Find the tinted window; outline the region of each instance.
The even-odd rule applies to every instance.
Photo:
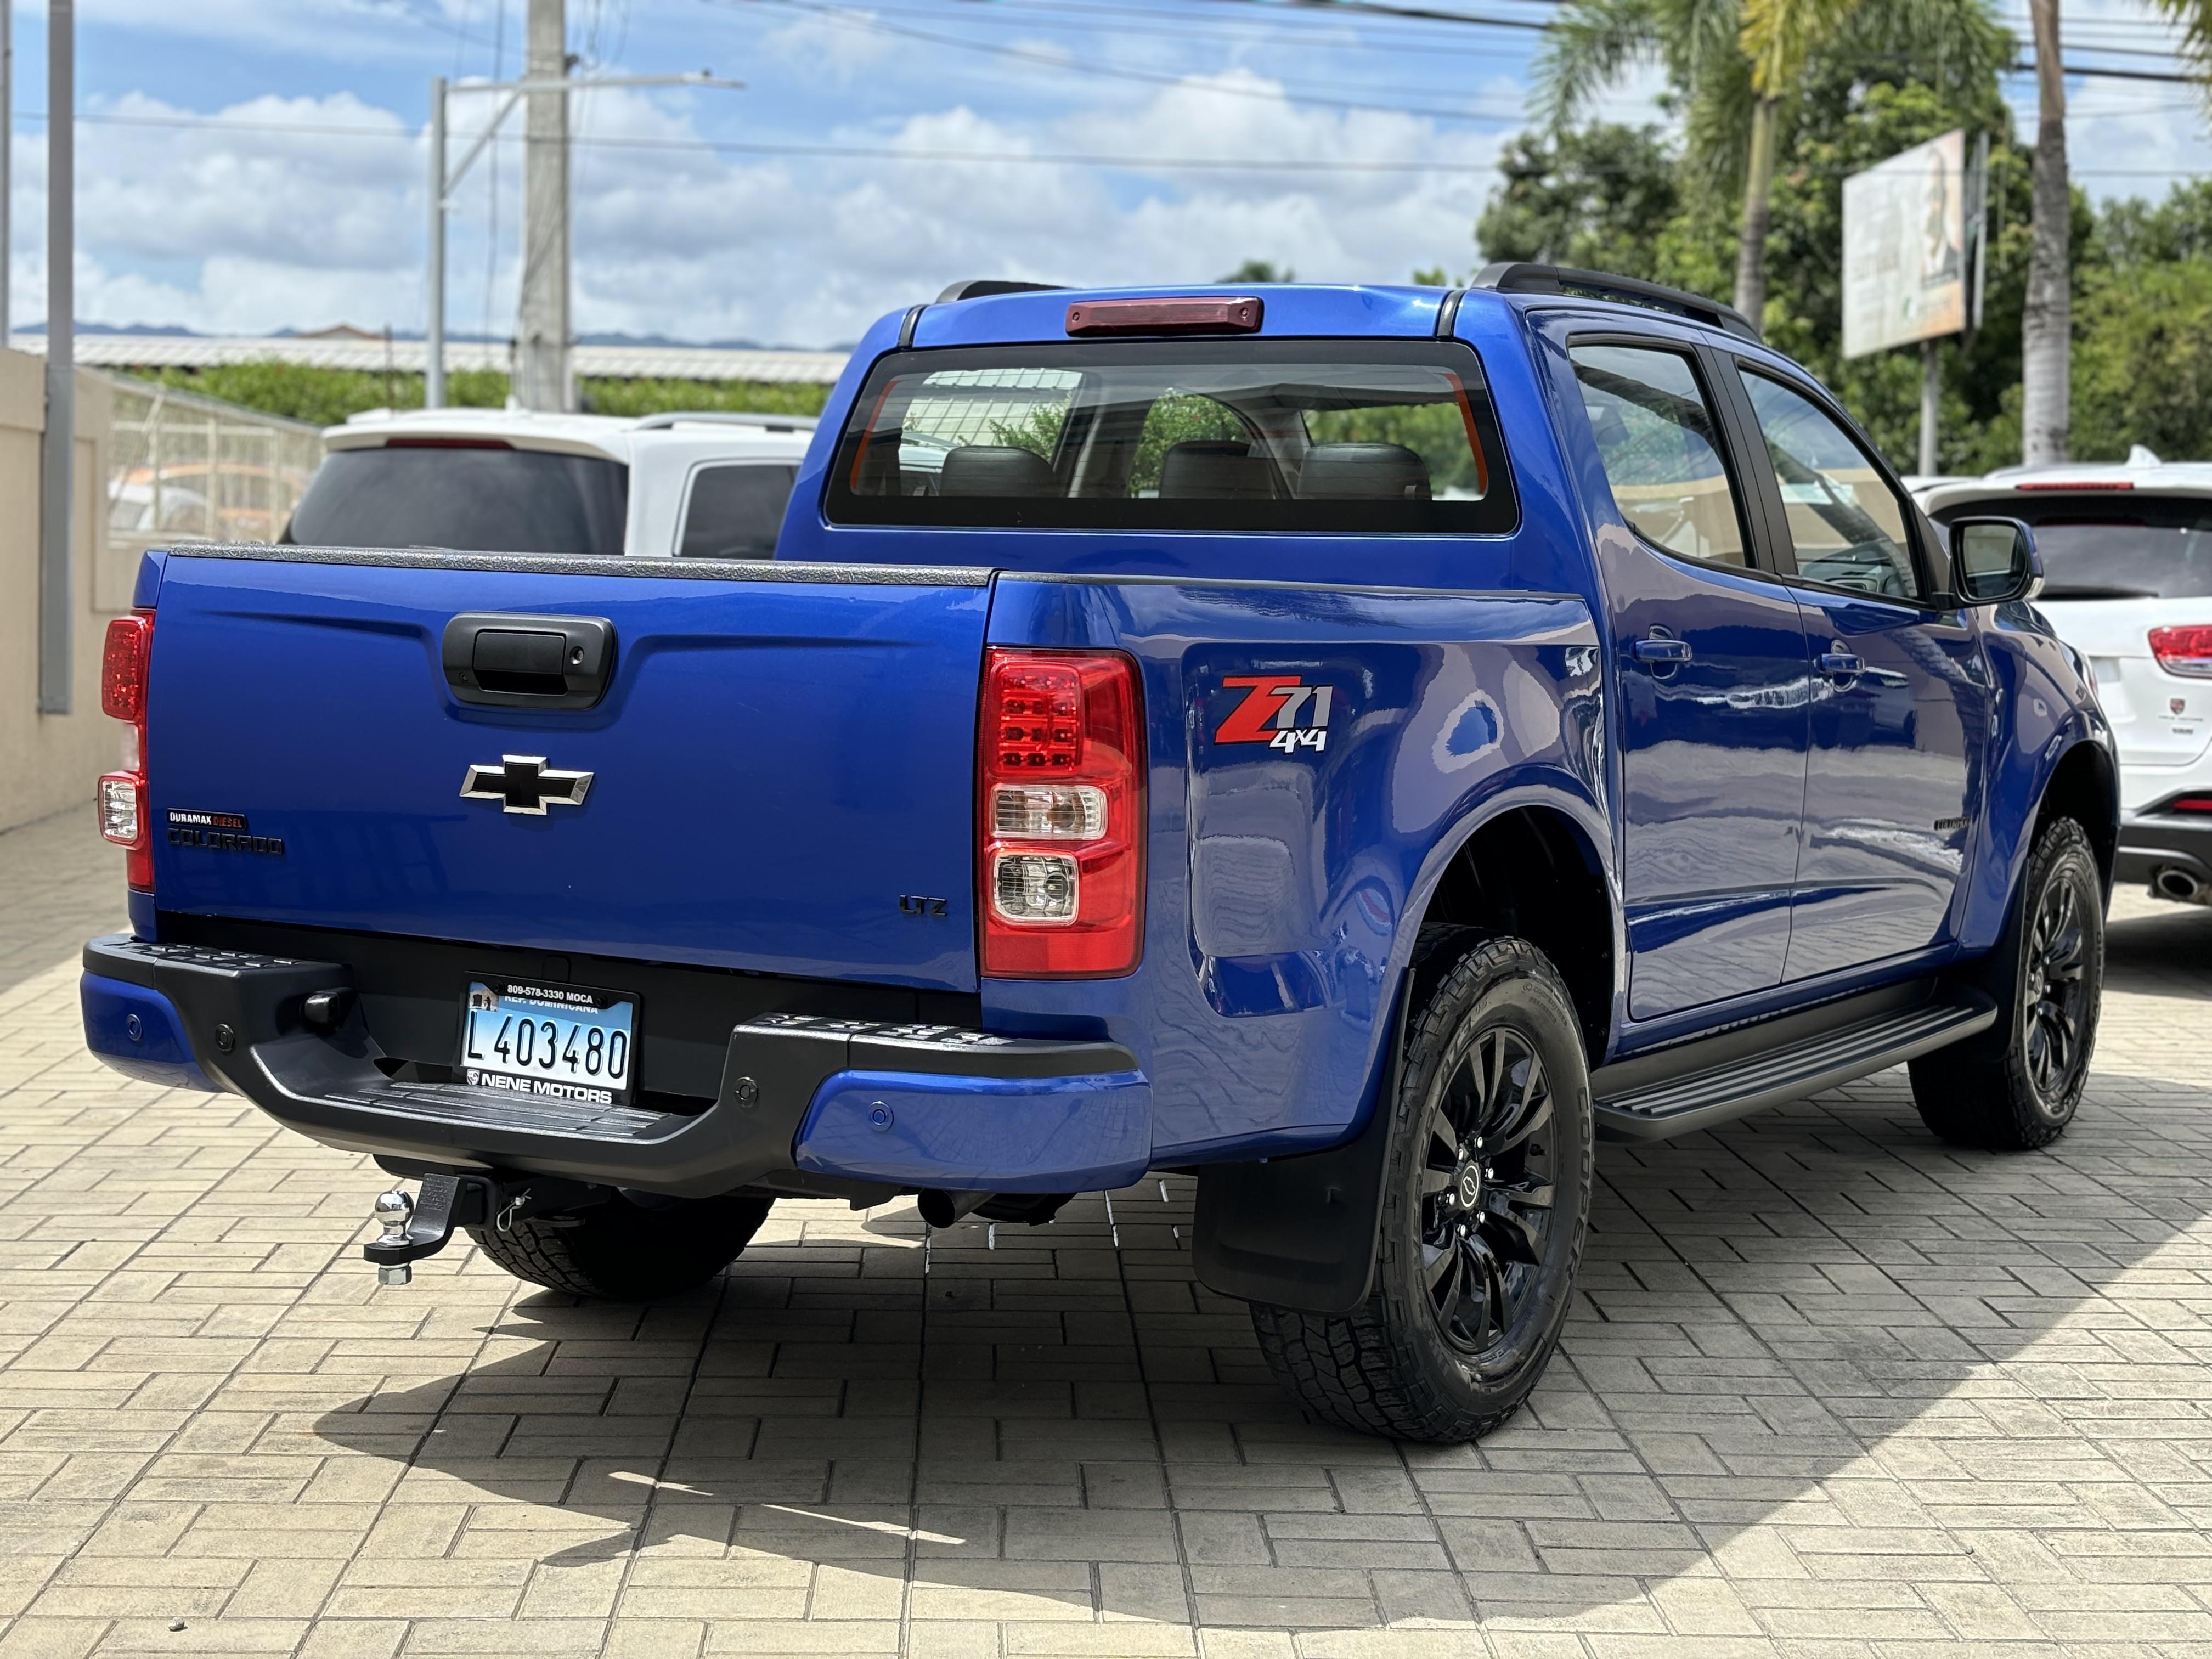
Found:
[[[472,551],[620,556],[623,550],[628,479],[626,466],[611,459],[497,447],[397,445],[386,447],[334,450],[318,470],[295,512],[284,539],[305,544],[344,547],[428,547]]]
[[[1671,552],[1740,566],[1748,563],[1739,505],[1723,462],[1711,411],[1688,359],[1672,351],[1619,345],[1581,345],[1571,349],[1586,411],[1616,505],[1623,518],[1645,539]]]
[[[1746,373],[1743,376],[1779,485],[1799,574],[1824,584],[1889,598],[1911,599],[1918,595],[1903,504],[1869,455],[1836,421],[1806,397],[1765,376]]]
[[[2050,599],[2212,598],[2212,501],[2179,498],[2161,501],[2116,493],[2075,495],[2009,495],[1947,507],[1942,519],[1991,514],[2018,518],[2032,525],[2047,579],[2040,597]]]
[[[878,365],[858,398],[833,471],[827,507],[833,520],[848,523],[1104,529],[1499,532],[1512,528],[1516,512],[1478,362],[1471,350],[1450,342],[1152,340],[902,352]]]
[[[796,470],[789,465],[745,464],[707,467],[694,474],[678,548],[678,556],[760,560],[771,560]]]

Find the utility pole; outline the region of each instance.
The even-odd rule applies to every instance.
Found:
[[[12,229],[10,208],[12,186],[12,0],[0,0],[0,347],[5,347],[10,332],[9,280],[12,271]]]
[[[74,416],[73,258],[74,128],[74,0],[48,0],[48,148],[47,298],[45,416],[40,443],[40,709],[42,714],[67,714],[71,711],[73,674],[72,653],[71,524]]]
[[[569,368],[570,313],[569,169],[567,91],[564,88],[527,94],[521,275],[514,389],[522,408],[570,412],[576,408],[575,389]],[[526,76],[531,82],[566,82],[568,66],[565,37],[564,0],[529,0]]]
[[[438,408],[446,405],[445,346],[447,246],[447,82],[442,76],[432,78],[429,117],[428,288],[426,298],[426,342],[425,408]]]
[[[2029,0],[2039,96],[2039,126],[2033,177],[2033,212],[2029,266],[2022,319],[2022,461],[2030,467],[2063,463],[2070,455],[2070,191],[2065,128],[2066,102],[2060,36],[2060,0]]]
[[[1923,368],[1918,451],[1918,472],[1930,477],[1938,472],[1938,427],[1942,385],[1938,339],[1929,338],[1923,342]]]
[[[567,76],[564,59],[562,74],[540,79],[533,74],[509,82],[465,82],[453,87],[441,76],[431,82],[428,237],[428,240],[426,407],[441,407],[445,402],[445,298],[447,288],[447,219],[459,185],[478,156],[495,141],[507,116],[525,96],[548,94],[564,100],[571,92],[598,88],[687,86],[741,89],[744,82],[719,79],[706,70],[671,75],[599,76],[578,81]],[[448,99],[456,94],[504,93],[493,115],[459,160],[448,169],[446,160],[449,141]],[[561,307],[563,320],[559,335],[565,372],[567,331],[567,168],[562,167],[560,204],[562,259]],[[531,252],[536,244],[526,220],[525,236],[526,269],[522,311],[529,314]],[[525,407],[562,407],[558,404],[534,404],[524,398]]]

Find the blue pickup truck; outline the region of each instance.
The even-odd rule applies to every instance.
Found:
[[[1096,293],[979,282],[881,320],[860,344],[814,437],[772,562],[192,545],[149,554],[106,646],[105,703],[131,734],[99,801],[105,833],[127,848],[131,932],[87,945],[82,1006],[92,1050],[135,1078],[243,1093],[279,1122],[419,1185],[378,1196],[368,1257],[392,1283],[459,1232],[520,1279],[582,1296],[656,1297],[719,1273],[781,1196],[917,1202],[928,1221],[1045,1222],[1068,1196],[1170,1171],[1194,1176],[1196,1276],[1249,1305],[1268,1362],[1315,1418],[1413,1440],[1464,1441],[1510,1416],[1540,1376],[1573,1297],[1598,1139],[1675,1136],[1905,1061],[1928,1128],[1967,1146],[2039,1147],[2075,1114],[2095,1036],[2116,820],[2113,744],[2081,665],[2028,605],[2040,576],[2030,532],[2005,518],[1932,526],[1834,399],[1723,306],[1603,274],[1510,264],[1459,290],[1318,286]]]

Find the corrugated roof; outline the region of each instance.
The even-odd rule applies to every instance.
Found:
[[[191,335],[82,334],[76,337],[75,357],[79,365],[117,368],[174,367],[197,368],[272,361],[327,368],[419,373],[425,368],[426,347],[422,341],[278,337],[221,337]],[[637,344],[577,346],[571,350],[574,370],[579,377],[811,383],[833,382],[845,366],[847,353]],[[505,343],[448,342],[446,360],[448,370],[508,369],[510,350]],[[45,336],[22,333],[9,340],[15,349],[44,355]]]

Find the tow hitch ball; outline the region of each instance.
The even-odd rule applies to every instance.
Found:
[[[380,1285],[403,1285],[411,1282],[413,1262],[443,1249],[458,1227],[483,1224],[489,1215],[491,1191],[487,1182],[470,1177],[434,1175],[421,1179],[419,1197],[412,1199],[398,1187],[379,1194],[373,1206],[373,1218],[383,1229],[380,1237],[363,1245],[364,1258],[377,1267]]]
[[[492,1177],[429,1174],[422,1177],[414,1199],[398,1187],[380,1194],[373,1203],[372,1218],[382,1230],[380,1236],[363,1245],[364,1258],[377,1267],[380,1285],[403,1285],[411,1282],[413,1262],[444,1249],[457,1229],[490,1226],[505,1232],[518,1218],[555,1212],[568,1212],[606,1200],[611,1189],[557,1178],[526,1178],[512,1184]]]

